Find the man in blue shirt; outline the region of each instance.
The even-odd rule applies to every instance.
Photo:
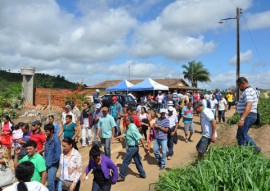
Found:
[[[54,128],[54,134],[58,136],[60,133],[60,129],[59,125],[55,120],[53,115],[49,115],[48,118],[49,123],[52,124],[53,124]]]
[[[115,119],[116,127],[115,135],[114,135],[115,137],[121,135],[120,122],[121,118],[121,114],[123,114],[123,110],[122,105],[118,102],[118,98],[115,96],[113,96],[112,99],[113,102],[111,106],[110,107],[109,112],[111,116]]]
[[[185,140],[186,144],[188,142],[193,142],[193,140],[191,138],[193,134],[195,131],[193,123],[193,114],[194,112],[192,106],[192,102],[189,102],[188,105],[183,108],[181,114],[183,119],[185,135]],[[190,133],[188,137],[188,135],[189,131]]]
[[[159,168],[160,166],[160,170],[164,170],[165,169],[166,161],[167,140],[167,134],[169,130],[170,124],[169,118],[168,120],[165,115],[166,113],[166,109],[162,108],[160,110],[160,116],[156,121],[154,124],[154,126],[156,130],[156,138],[154,144],[154,152],[156,159],[157,157]],[[162,151],[162,155],[161,157],[159,152],[160,146]]]
[[[46,124],[44,127],[45,133],[47,137],[46,144],[45,142],[44,158],[46,162],[46,166],[48,187],[49,191],[54,191],[55,189],[55,180],[57,171],[59,167],[59,163],[61,152],[61,143],[57,135],[58,134],[54,134],[54,129],[55,127],[51,124]]]
[[[101,103],[101,99],[99,95],[100,91],[101,90],[97,89],[94,91],[97,93],[93,94],[93,99],[95,107],[98,103]]]

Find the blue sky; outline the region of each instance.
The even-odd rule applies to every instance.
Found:
[[[247,77],[253,86],[270,89],[270,21],[270,0],[180,0],[176,1],[168,0],[52,0],[1,0],[0,5],[0,56],[0,67],[17,72],[24,66],[34,66],[37,72],[46,73],[53,75],[63,75],[68,79],[74,82],[83,82],[89,85],[110,79],[129,79],[129,65],[131,79],[146,78],[172,78],[179,77],[183,78],[181,66],[192,60],[201,61],[209,71],[211,75],[211,83],[200,83],[200,87],[210,89],[218,88],[223,89],[231,87],[235,84],[236,20],[228,20],[221,25],[217,22],[222,18],[235,17],[237,6],[244,10],[240,20],[241,50],[241,76]]]

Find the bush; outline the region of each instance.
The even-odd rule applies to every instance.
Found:
[[[158,182],[154,183],[156,191],[202,191],[209,190],[213,191],[250,190],[270,190],[270,161],[261,155],[253,154],[253,148],[249,147],[243,147],[233,146],[235,147],[217,148],[211,148],[209,153],[204,160],[200,161],[193,165],[183,168],[174,169],[161,175]]]
[[[261,98],[258,105],[258,109],[261,117],[261,125],[270,124],[270,99],[268,98]]]
[[[227,124],[230,125],[237,124],[240,118],[240,116],[236,111],[233,116],[231,118],[227,120]]]

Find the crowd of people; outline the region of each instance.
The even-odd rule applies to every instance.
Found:
[[[199,158],[203,158],[211,142],[215,142],[217,137],[216,124],[216,112],[218,117],[218,122],[225,121],[225,112],[232,106],[233,95],[230,91],[225,97],[219,92],[208,94],[200,94],[196,91],[192,94],[184,92],[180,93],[176,91],[165,96],[160,91],[156,97],[150,97],[157,100],[157,108],[150,110],[145,103],[145,98],[141,97],[140,103],[136,108],[126,105],[122,106],[115,95],[112,99],[114,103],[109,107],[102,106],[102,100],[99,95],[99,89],[94,96],[94,110],[88,102],[83,103],[81,112],[73,100],[65,105],[60,126],[56,121],[53,115],[49,115],[47,121],[42,130],[42,123],[37,120],[29,124],[22,122],[15,125],[7,115],[2,118],[1,133],[0,167],[6,166],[6,161],[14,160],[15,175],[19,182],[3,190],[5,191],[18,190],[30,191],[34,190],[65,191],[76,191],[80,190],[81,181],[87,181],[89,172],[93,173],[92,191],[109,191],[116,182],[124,181],[127,174],[127,169],[133,158],[140,178],[146,178],[147,174],[142,164],[143,157],[140,156],[139,149],[143,148],[146,158],[150,153],[153,141],[153,152],[161,172],[165,169],[167,160],[172,160],[174,153],[174,146],[178,141],[177,131],[181,119],[184,125],[184,136],[186,144],[194,141],[192,137],[195,132],[193,120],[195,112],[200,116],[201,130],[202,135],[196,146]],[[259,151],[260,149],[247,133],[255,118],[258,99],[245,78],[240,78],[237,82],[243,93],[239,101],[237,109],[241,116],[237,136],[239,145],[247,145],[251,144]],[[111,153],[111,143],[117,140],[121,141],[126,151],[122,164],[119,170],[113,161]],[[83,171],[82,157],[78,147],[81,135],[81,147],[90,147],[89,156],[89,163]],[[56,172],[60,170],[60,175],[57,179]],[[104,148],[104,156],[100,150]]]

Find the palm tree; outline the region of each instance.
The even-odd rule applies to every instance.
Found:
[[[197,62],[194,60],[190,62],[189,61],[187,65],[182,65],[182,68],[186,69],[183,72],[184,78],[188,80],[192,85],[192,87],[197,87],[197,82],[210,82],[210,75],[209,71],[205,68],[204,69],[204,65],[200,62]]]

